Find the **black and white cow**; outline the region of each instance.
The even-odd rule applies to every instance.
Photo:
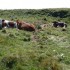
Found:
[[[63,22],[60,22],[54,21],[53,24],[54,27],[65,27],[66,29],[67,25],[67,24]]]

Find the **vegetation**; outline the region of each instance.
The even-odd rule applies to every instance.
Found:
[[[31,32],[22,30],[19,30],[15,28],[14,29],[10,28],[2,29],[0,31],[0,70],[70,70],[70,9],[50,9],[34,10],[23,10],[19,9],[21,10],[0,10],[0,17],[1,19],[5,19],[9,20],[13,19],[13,21],[16,21],[17,19],[22,20],[29,23],[34,24],[36,26],[36,30],[35,32]],[[67,26],[66,31],[62,31],[63,28],[56,28],[52,27],[52,22],[55,21],[61,21],[67,23],[68,27]],[[40,25],[44,25],[42,24],[47,24],[47,27],[43,29],[42,29]]]

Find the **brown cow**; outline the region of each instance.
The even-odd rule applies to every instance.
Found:
[[[22,21],[17,20],[16,22],[17,22],[18,29],[30,31],[35,31],[35,26],[32,24],[27,23]]]

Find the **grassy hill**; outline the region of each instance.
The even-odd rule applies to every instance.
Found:
[[[70,9],[50,9],[34,10],[23,10],[19,9],[21,10],[0,10],[0,18],[9,20],[13,19],[15,21],[18,19],[22,20],[26,22],[28,22],[32,24],[32,23],[36,25],[36,29],[38,29],[34,32],[30,32],[22,30],[19,30],[15,28],[13,30],[12,28],[2,29],[0,31],[0,70],[70,70]],[[55,21],[62,21],[67,23],[68,27],[67,26],[66,31],[62,31],[63,28],[56,28],[52,27],[52,22]],[[43,24],[47,24],[48,26],[46,28],[42,29],[40,29],[40,25]]]

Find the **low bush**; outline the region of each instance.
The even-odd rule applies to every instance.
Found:
[[[48,57],[44,59],[41,58],[40,61],[40,67],[41,65],[44,69],[45,70],[62,70],[62,66],[61,65],[58,61],[59,60],[55,60],[57,59],[50,57]]]
[[[17,57],[9,56],[5,57],[3,57],[2,62],[5,67],[10,69],[14,67],[15,63],[17,63]]]

